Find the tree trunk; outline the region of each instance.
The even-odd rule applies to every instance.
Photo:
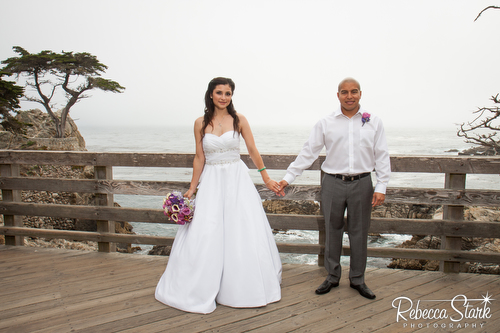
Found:
[[[64,108],[61,113],[60,123],[59,126],[60,136],[57,137],[60,138],[64,138],[65,136],[65,131],[67,116],[69,112],[69,109],[65,108]],[[58,134],[59,136],[59,133]]]

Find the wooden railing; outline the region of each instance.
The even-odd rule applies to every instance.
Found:
[[[7,245],[23,245],[23,237],[59,238],[77,240],[98,241],[99,251],[107,252],[114,251],[114,243],[150,244],[155,245],[171,245],[174,238],[145,235],[114,234],[114,221],[124,221],[158,223],[170,223],[159,209],[113,207],[113,194],[165,196],[171,190],[185,191],[189,186],[188,182],[166,181],[138,181],[113,179],[112,167],[144,167],[191,168],[194,154],[132,153],[108,153],[53,151],[22,151],[0,150],[0,185],[3,199],[0,203],[0,212],[4,217],[4,226],[0,228]],[[441,236],[442,248],[438,250],[392,248],[368,248],[368,256],[375,257],[441,260],[441,270],[456,273],[460,262],[500,263],[500,253],[460,251],[461,237],[481,237],[500,238],[500,225],[499,221],[479,222],[464,221],[463,206],[500,207],[500,190],[475,190],[465,189],[466,174],[500,174],[500,157],[468,157],[464,156],[450,157],[428,156],[391,156],[392,172],[446,174],[444,188],[388,188],[385,202],[444,206],[443,220],[427,219],[372,218],[370,233],[379,233]],[[267,214],[272,229],[319,230],[319,244],[304,244],[278,243],[279,252],[319,255],[319,265],[323,262],[325,228],[323,216],[318,215]],[[57,179],[19,176],[19,165],[49,165],[94,166],[95,179]],[[96,206],[59,205],[21,202],[21,190],[93,193],[98,197]],[[35,216],[58,217],[97,220],[98,232],[92,232],[29,228],[23,227],[22,216]],[[261,185],[256,185],[262,199],[312,200],[320,201],[320,186],[314,185],[288,186],[286,197],[278,197]],[[262,155],[268,169],[285,170],[294,159],[295,155]],[[319,170],[324,157],[320,157],[309,169]],[[248,155],[242,155],[242,159],[250,167],[254,167]],[[344,254],[349,254],[349,247],[344,246]]]

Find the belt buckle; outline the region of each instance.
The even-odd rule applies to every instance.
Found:
[[[342,180],[345,181],[349,180],[350,177],[348,176],[342,175]]]

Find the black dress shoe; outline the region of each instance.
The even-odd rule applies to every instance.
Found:
[[[339,283],[333,283],[327,280],[326,280],[316,289],[315,293],[319,295],[328,293],[332,288],[339,286]]]
[[[350,287],[357,290],[360,294],[362,296],[369,299],[375,299],[376,297],[376,295],[369,289],[365,283],[358,285],[353,285],[351,282]]]

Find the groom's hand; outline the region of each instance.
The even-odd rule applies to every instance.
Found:
[[[281,180],[279,183],[280,187],[280,191],[276,194],[279,196],[285,196],[285,194],[284,190],[288,185],[288,184],[285,180]]]
[[[373,207],[384,204],[385,199],[385,194],[383,194],[378,192],[374,192],[372,201],[372,205]]]

